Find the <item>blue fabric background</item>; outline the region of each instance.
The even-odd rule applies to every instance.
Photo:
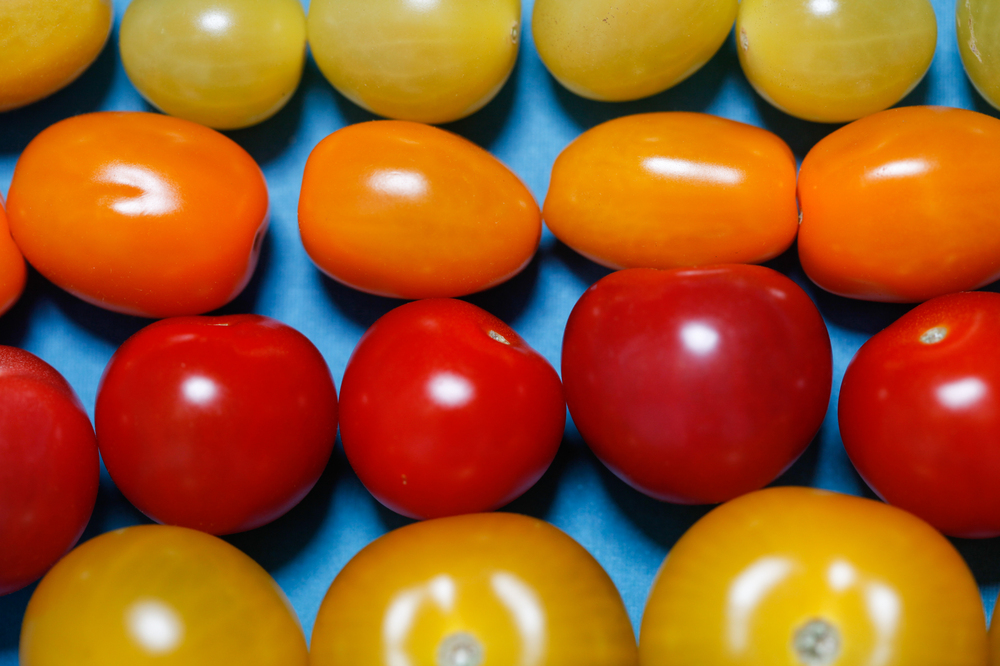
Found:
[[[303,168],[311,149],[340,126],[374,118],[333,91],[310,59],[299,91],[277,116],[255,128],[227,133],[255,156],[267,178],[272,204],[272,219],[259,267],[249,287],[225,312],[255,312],[277,318],[306,334],[324,355],[339,386],[349,354],[366,327],[400,302],[358,293],[325,278],[310,262],[297,235],[296,209]],[[703,69],[674,89],[640,102],[617,104],[590,102],[567,92],[548,75],[533,46],[530,28],[531,0],[525,0],[522,48],[513,75],[498,97],[476,115],[445,127],[487,148],[521,176],[541,203],[547,190],[550,168],[559,152],[583,131],[613,117],[647,111],[680,110],[706,112],[768,128],[789,143],[798,159],[835,127],[800,121],[775,110],[754,93],[740,70],[732,37]],[[557,459],[539,484],[506,509],[546,519],[571,534],[601,562],[619,588],[636,629],[655,573],[672,543],[709,508],[665,505],[637,493],[606,471],[588,450],[570,422]],[[359,483],[339,449],[311,495],[289,514],[268,526],[227,539],[269,570],[291,599],[308,636],[324,592],[342,566],[370,540],[408,521],[378,505]],[[24,297],[0,322],[0,343],[24,347],[52,364],[69,380],[92,415],[100,373],[118,345],[148,321],[107,312],[69,296],[32,271]],[[827,419],[808,451],[777,483],[807,485],[872,496],[847,459],[838,432],[835,411],[840,382],[849,361],[862,342],[909,309],[841,299],[818,290],[804,277],[794,249],[768,264],[795,279],[814,298],[828,325],[834,349],[834,387]],[[578,255],[545,232],[538,255],[524,272],[507,284],[468,298],[508,322],[558,369],[563,326],[582,291],[608,272]],[[73,85],[42,102],[0,116],[0,190],[6,194],[19,153],[36,134],[59,119],[95,110],[151,110],[126,79],[117,51],[117,27],[128,2],[116,2],[116,27],[98,61]],[[933,0],[939,26],[938,50],[928,76],[901,104],[942,104],[996,114],[967,82],[955,44],[954,4]],[[127,503],[104,472],[96,508],[83,539],[147,520]],[[1000,577],[1000,539],[954,542],[970,564],[991,609]],[[34,586],[0,599],[0,666],[16,665],[20,622]]]

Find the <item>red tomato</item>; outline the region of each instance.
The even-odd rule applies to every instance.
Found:
[[[989,537],[1000,535],[1000,360],[1000,295],[992,293],[961,293],[936,298],[912,310],[883,331],[872,337],[859,351],[846,371],[840,394],[839,417],[842,439],[850,458],[868,484],[888,502],[916,514],[950,536]]]
[[[26,283],[27,273],[24,260],[10,234],[2,195],[0,195],[0,316],[11,308],[20,296]]]
[[[561,383],[554,369],[503,322],[477,307],[458,300],[435,299],[408,303],[386,314],[367,331],[350,358],[344,377],[341,396],[341,436],[348,459],[364,485],[382,504],[409,517],[426,518],[496,509],[518,497],[540,478],[555,457],[565,425],[565,405]]]
[[[98,449],[90,421],[71,387],[57,371],[33,354],[14,347],[0,346],[0,595],[15,591],[39,578],[76,543],[87,524],[96,500],[99,477]]]
[[[217,535],[249,530],[278,518],[300,501],[318,480],[332,451],[337,428],[337,400],[334,384],[321,354],[303,335],[279,322],[255,314],[218,317],[184,317],[159,321],[139,331],[119,348],[106,368],[97,397],[95,421],[101,453],[109,473],[124,495],[141,511],[158,522],[195,528]]]
[[[612,274],[593,285],[577,302],[566,328],[561,362],[569,410],[585,441],[612,471],[635,488],[658,499],[683,503],[717,503],[764,486],[788,467],[804,451],[824,419],[831,387],[832,369],[831,345],[823,320],[807,295],[789,279],[771,269],[744,264],[664,271],[637,268]]]

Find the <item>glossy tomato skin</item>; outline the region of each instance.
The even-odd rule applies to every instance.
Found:
[[[95,422],[103,461],[117,486],[138,509],[158,522],[189,527],[218,535],[250,530],[278,518],[300,501],[318,480],[332,451],[337,428],[337,399],[333,381],[321,353],[300,333],[274,320],[256,314],[215,317],[180,317],[157,322],[136,333],[119,348],[106,368],[98,391]]]
[[[826,413],[832,382],[832,353],[826,326],[809,297],[791,280],[771,269],[746,264],[665,271],[633,269],[610,274],[587,290],[573,309],[564,334],[562,373],[569,410],[585,442],[612,471],[635,489],[661,500],[694,504],[721,502],[766,485],[795,461],[816,434]]]
[[[559,155],[555,162],[543,209],[543,221],[560,240],[598,263],[613,268],[664,268],[725,263],[759,263],[775,257],[790,246],[798,229],[798,209],[795,198],[796,161],[789,147],[776,134],[748,125],[700,113],[667,112],[635,115],[614,119],[584,132]]]
[[[799,172],[798,194],[803,216],[797,244],[803,268],[814,282],[826,290],[847,297],[886,302],[919,302],[947,293],[978,288],[1000,277],[1000,120],[968,110],[939,107],[903,107],[865,117],[827,136],[808,153]]]
[[[565,423],[565,406],[561,381],[553,368],[502,321],[474,305],[452,299],[430,299],[402,305],[381,318],[368,330],[352,354],[345,373],[341,395],[341,436],[347,457],[364,485],[383,505],[412,518],[428,518],[496,509],[521,495],[539,479],[551,463],[560,444]]]
[[[241,551],[222,540],[197,531],[172,526],[142,525],[112,531],[91,539],[68,554],[44,578],[30,599],[22,626],[19,657],[21,666],[105,666],[111,664],[174,666],[214,666],[225,663],[246,666],[307,666],[308,654],[302,630],[287,599],[267,572]]]
[[[986,666],[988,659],[982,602],[973,576],[955,548],[931,526],[908,513],[876,501],[807,488],[776,487],[738,497],[707,514],[674,545],[655,579],[644,613],[640,635],[641,666],[795,666],[814,664],[882,664],[886,666]]]
[[[978,92],[995,108],[1000,108],[1000,7],[995,3],[988,0],[964,0],[955,3],[955,19],[957,40],[960,54],[967,75]]]
[[[71,387],[55,369],[31,353],[14,347],[0,346],[0,545],[0,596],[15,591],[36,580],[76,543],[87,524],[96,500],[99,477],[98,448],[90,421]]]
[[[10,233],[2,195],[0,195],[0,315],[8,311],[19,298],[23,291],[26,283],[27,273],[25,262]]]
[[[548,664],[564,666],[633,666],[637,665],[635,638],[620,595],[598,562],[568,535],[540,520],[515,514],[493,513],[449,517],[408,525],[383,536],[362,549],[337,576],[323,600],[314,626],[311,650],[311,666],[339,666],[349,664],[407,664],[461,666],[468,664]]]
[[[94,305],[129,314],[154,317],[198,314],[223,306],[243,290],[255,267],[268,220],[268,195],[263,175],[251,156],[224,135],[189,121],[150,113],[104,112],[72,117],[48,127],[29,144],[17,162],[9,194],[8,213],[12,235],[29,263],[54,283]]]
[[[862,477],[884,500],[916,514],[950,536],[989,537],[1000,535],[1000,489],[996,481],[1000,474],[1000,354],[996,342],[1000,333],[1000,294],[973,292],[942,296],[917,307],[865,343],[847,368],[839,397],[839,422],[845,448]]]
[[[462,296],[499,284],[521,271],[530,261],[541,239],[541,220],[537,202],[518,177],[486,151],[458,136],[430,126],[404,121],[376,121],[348,126],[331,134],[316,146],[306,164],[298,209],[300,234],[306,251],[319,268],[335,280],[365,292],[406,299]]]

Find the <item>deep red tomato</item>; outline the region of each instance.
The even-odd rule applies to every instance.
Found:
[[[839,398],[839,422],[845,448],[862,477],[885,500],[918,515],[948,535],[967,537],[988,537],[1000,535],[1000,345],[1000,293],[960,293],[936,298],[918,307],[870,339],[855,356],[845,374]]]
[[[278,518],[300,501],[317,481],[331,454],[337,428],[337,399],[333,381],[321,353],[299,332],[277,321],[256,314],[218,317],[182,317],[159,321],[139,331],[119,348],[106,368],[97,397],[95,421],[100,449],[107,469],[120,490],[141,511],[158,522],[194,528],[218,535],[249,530]]]
[[[728,265],[667,271],[633,269],[611,274],[592,286],[576,304],[565,330],[562,365],[568,408],[583,437],[598,457],[617,475],[638,490],[659,499],[683,503],[717,503],[761,487],[774,479],[804,451],[824,419],[831,387],[832,357],[829,337],[823,321],[809,297],[788,278],[766,267],[743,265]]]
[[[54,368],[32,354],[17,348],[0,346],[0,596],[15,591],[39,578],[76,543],[87,524],[96,500],[99,478],[98,450],[90,420],[69,384]]]
[[[554,369],[507,325],[482,309],[459,300],[432,299],[405,304],[382,317],[363,336],[346,367],[341,396],[341,436],[348,459],[364,485],[384,505],[409,517],[426,518],[496,509],[516,498],[534,484],[548,468],[559,446],[565,422],[565,405],[561,383]]]

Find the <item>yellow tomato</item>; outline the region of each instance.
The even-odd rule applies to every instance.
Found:
[[[637,663],[634,635],[618,592],[599,564],[575,541],[549,524],[513,513],[463,515],[412,524],[385,535],[362,550],[336,577],[322,604],[312,633],[311,666],[484,666],[488,665],[549,666],[630,666]]]
[[[26,105],[50,95],[75,80],[97,57],[107,40],[113,21],[111,0],[3,0],[0,6],[0,112]]]
[[[718,507],[693,526],[674,546],[659,572],[645,609],[640,635],[640,661],[643,666],[986,666],[988,659],[984,616],[978,588],[963,560],[947,540],[922,520],[881,502],[806,488],[775,487],[746,495]]]
[[[132,0],[122,20],[120,46],[123,65],[131,81],[145,98],[166,113],[220,129],[240,128],[259,123],[277,113],[291,97],[298,85],[304,64],[306,40],[305,14],[298,0]]]
[[[156,525],[124,528],[92,539],[69,553],[42,580],[28,604],[21,633],[20,666],[98,666],[155,664],[161,666],[306,666],[308,658],[304,637],[287,599],[267,573],[244,553],[218,538],[189,529]]]
[[[532,32],[538,53],[553,76],[570,91],[587,98],[605,101],[625,101],[649,96],[678,84],[703,66],[722,45],[730,31],[737,13],[738,0],[535,0],[532,19]]]
[[[937,30],[935,14],[928,0],[742,0],[736,22],[738,56],[747,78],[760,95],[782,111],[803,119],[820,122],[846,122],[887,108],[900,100],[917,85],[929,68],[935,50]]]
[[[796,165],[792,151],[779,137],[765,130],[705,114],[676,112],[633,115],[609,121],[582,134],[561,153],[555,163],[543,210],[543,221],[561,241],[595,261],[611,268],[661,268],[726,263],[759,263],[775,257],[790,246],[798,229],[798,210],[795,197]]]
[[[982,96],[994,107],[1000,108],[1000,4],[994,0],[957,0],[956,5],[956,25],[959,51],[966,71],[973,84]]]
[[[26,282],[27,274],[25,262],[10,233],[2,195],[0,195],[0,316],[10,309],[18,299],[23,291]]]
[[[336,89],[361,107],[385,117],[440,124],[462,118],[480,109],[498,93],[514,67],[520,38],[520,0],[312,0],[308,20],[309,43],[319,68]]]

